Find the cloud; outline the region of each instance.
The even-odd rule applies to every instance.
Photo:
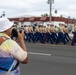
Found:
[[[7,17],[13,17],[17,15],[38,15],[36,16],[46,13],[50,14],[49,13],[49,11],[50,7],[48,3],[47,5],[47,1],[49,0],[28,0],[30,1],[26,0],[0,0],[0,14],[4,13],[2,12],[5,11]],[[57,15],[63,15],[67,17],[69,16],[74,17],[76,16],[76,9],[75,11],[76,7],[76,3],[75,5],[76,1],[76,0],[54,0],[54,4],[52,4],[52,14],[55,15],[54,11],[57,9],[58,11]]]
[[[65,16],[66,14],[66,17],[71,16],[72,18],[76,16],[75,15],[76,9],[75,11],[76,3],[75,5],[76,1],[76,0],[55,0],[55,2],[53,6],[55,7],[53,8],[58,10],[58,13],[59,15],[62,14]]]

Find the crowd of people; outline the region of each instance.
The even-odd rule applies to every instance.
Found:
[[[31,26],[24,26],[25,34],[25,40],[28,42],[33,42],[34,43],[39,42],[45,44],[43,43],[57,44],[61,43],[62,41],[63,44],[67,44],[67,42],[71,42],[71,45],[74,45],[75,41],[76,34],[75,36],[76,28],[76,24],[74,27],[74,32],[73,33],[74,37],[72,39],[69,35],[69,33],[67,25],[63,24],[59,24],[59,27],[56,26],[52,24],[47,24],[47,26],[39,25],[33,26],[29,25]]]
[[[29,25],[25,25],[21,27],[19,27],[21,28],[17,30],[21,30],[24,29],[25,33],[25,38],[24,36],[25,41],[30,43],[31,42],[35,43],[38,42],[42,43],[43,44],[47,43],[54,44],[59,44],[63,43],[65,46],[69,41],[71,46],[72,45],[73,47],[76,42],[76,23],[74,26],[74,31],[71,31],[71,33],[69,31],[69,29],[67,25],[59,23],[59,26],[55,26],[54,24],[47,24],[47,26],[41,25],[34,25],[36,26]],[[68,35],[71,34],[74,35],[72,36]]]

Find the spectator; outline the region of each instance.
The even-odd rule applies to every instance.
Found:
[[[13,24],[13,23],[6,18],[0,18],[0,75],[6,75],[7,73],[7,72],[11,66],[13,62],[13,65],[11,71],[10,70],[9,75],[20,75],[19,63],[26,64],[28,62],[27,51],[24,41],[24,31],[22,31],[21,35],[18,31],[18,36],[17,40],[16,38],[17,42],[13,40],[10,38],[12,30],[13,26],[12,28]]]

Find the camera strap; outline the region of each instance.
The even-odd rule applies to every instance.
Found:
[[[0,36],[0,45],[5,41],[8,39],[10,39],[4,36]]]
[[[11,71],[15,61],[15,59],[12,64],[6,74],[7,75],[9,75]]]

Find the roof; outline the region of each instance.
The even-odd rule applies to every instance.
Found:
[[[18,21],[23,22],[25,18],[23,17],[22,17],[18,19],[20,20]]]
[[[35,17],[31,17],[30,16],[29,21],[34,21],[35,19]]]
[[[46,21],[50,18],[46,17],[42,17],[41,16],[40,21]]]
[[[49,21],[49,17],[23,17],[19,18],[8,18],[12,21],[16,21],[23,22],[34,22],[38,21],[47,22]],[[54,21],[59,22],[72,23],[70,24],[76,23],[76,19],[73,19],[61,17],[54,17],[53,15],[52,20],[52,21],[56,22]]]
[[[19,21],[19,18],[9,18],[10,21]]]

